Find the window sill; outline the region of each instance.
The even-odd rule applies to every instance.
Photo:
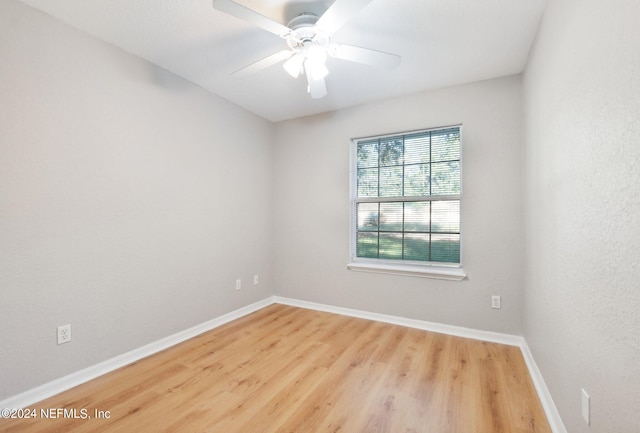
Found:
[[[438,266],[425,266],[395,265],[351,262],[347,264],[347,268],[353,271],[378,273],[395,275],[399,275],[455,281],[461,281],[465,279],[467,275],[462,268]]]

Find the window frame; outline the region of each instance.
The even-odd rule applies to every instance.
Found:
[[[352,138],[350,144],[349,178],[350,183],[349,200],[350,227],[349,232],[349,262],[346,267],[353,271],[357,271],[431,278],[460,281],[467,277],[462,267],[463,261],[462,236],[463,230],[462,212],[463,206],[463,148],[463,127],[461,123],[453,125],[429,128],[403,132]],[[425,201],[425,196],[413,197],[388,197],[358,198],[358,143],[370,140],[375,140],[444,130],[453,128],[459,129],[460,137],[460,193],[456,195],[431,196]],[[460,206],[460,225],[459,229],[460,243],[460,263],[447,263],[407,260],[371,258],[357,257],[357,209],[358,203],[369,202],[377,203],[394,202],[428,201],[430,202],[452,200],[459,200]]]

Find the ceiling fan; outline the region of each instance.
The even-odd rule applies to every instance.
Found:
[[[306,75],[308,84],[307,90],[313,98],[323,98],[327,93],[324,79],[329,72],[325,64],[327,56],[372,66],[390,69],[400,65],[400,56],[376,50],[331,42],[331,36],[372,0],[336,0],[320,18],[314,13],[304,13],[294,18],[285,26],[262,15],[232,0],[212,0],[214,8],[268,31],[285,39],[289,48],[272,54],[233,73],[232,76],[241,77],[252,74],[278,63],[284,61],[283,68],[296,79],[300,74]]]

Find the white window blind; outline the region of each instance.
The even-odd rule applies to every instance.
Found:
[[[364,260],[427,264],[426,263],[460,265],[460,204],[461,182],[461,134],[459,126],[410,133],[353,140],[352,217],[352,260]]]

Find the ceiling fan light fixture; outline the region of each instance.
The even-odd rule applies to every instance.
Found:
[[[327,55],[326,48],[322,46],[311,43],[305,45],[304,54],[304,66],[305,72],[310,80],[314,81],[323,79],[327,76],[329,72],[325,64],[326,63]]]
[[[308,61],[315,63],[319,63],[324,64],[327,58],[327,53],[326,48],[319,45],[314,44],[310,44],[306,49],[305,56]]]
[[[304,63],[305,72],[312,81],[324,79],[328,74],[329,72],[324,63],[318,62],[313,61],[307,58]]]

